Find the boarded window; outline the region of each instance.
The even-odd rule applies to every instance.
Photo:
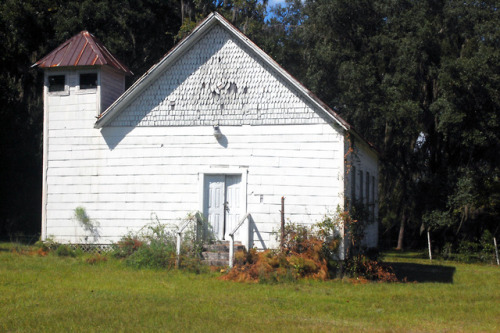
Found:
[[[48,77],[48,86],[49,92],[54,92],[65,91],[65,75],[52,75]]]
[[[351,186],[351,199],[352,203],[354,203],[356,199],[356,169],[353,165],[352,167]]]
[[[359,198],[359,203],[362,204],[363,204],[364,200],[363,181],[363,171],[360,170],[359,173],[359,181],[360,185]]]
[[[372,176],[372,189],[371,187],[372,193],[372,201],[373,203],[371,208],[372,214],[372,220],[375,221],[375,178],[376,177]]]
[[[89,89],[93,89],[97,88],[97,73],[87,73],[85,74],[80,74],[80,90]]]
[[[371,204],[373,199],[371,198],[370,197],[370,176],[369,172],[366,172],[366,203],[367,205]]]

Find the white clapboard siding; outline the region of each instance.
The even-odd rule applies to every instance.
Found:
[[[188,213],[199,209],[199,174],[211,166],[244,167],[248,169],[247,186],[247,210],[254,215],[257,229],[262,225],[268,233],[279,220],[280,198],[285,195],[287,217],[301,223],[312,223],[318,221],[325,214],[343,203],[342,195],[343,187],[341,154],[343,143],[339,135],[313,136],[309,141],[321,140],[317,146],[324,149],[316,151],[314,143],[301,150],[294,149],[301,143],[301,136],[294,135],[294,130],[280,126],[266,126],[267,132],[262,132],[258,126],[243,126],[227,136],[227,147],[222,147],[212,135],[192,136],[196,142],[207,148],[198,152],[188,143],[189,136],[181,135],[182,128],[156,127],[148,129],[150,136],[144,148],[118,145],[112,149],[99,149],[97,155],[93,145],[88,145],[86,151],[81,144],[80,151],[63,151],[53,142],[54,151],[50,150],[49,155],[47,210],[48,234],[58,235],[57,229],[70,223],[74,208],[83,205],[89,215],[103,226],[124,226],[137,229],[150,222],[150,214],[155,213],[164,220],[176,223]],[[268,143],[263,150],[255,149],[253,145],[239,138],[252,138],[258,135],[264,140],[254,140]],[[160,142],[179,141],[180,136],[187,148],[162,149]],[[295,125],[297,131],[314,133],[314,127],[324,132],[323,125]],[[104,240],[118,237],[117,230],[110,227],[101,231]],[[98,130],[86,129],[96,135],[91,141],[101,141],[101,147],[108,147]],[[127,142],[137,133],[131,128],[127,136]],[[232,148],[232,140],[241,142],[238,147]],[[58,140],[58,144],[68,146],[64,140]],[[145,136],[143,131],[137,131],[140,138]],[[260,134],[252,133],[255,128]],[[269,240],[270,236],[266,234],[265,239]],[[332,126],[326,125],[333,132]],[[87,141],[88,134],[82,141]],[[166,155],[157,154],[164,151]]]
[[[125,77],[123,73],[119,73],[111,69],[104,67],[100,73],[101,89],[101,111],[104,111],[109,106],[124,92],[125,88]]]
[[[363,206],[369,211],[371,216],[365,232],[365,237],[362,244],[368,247],[376,247],[378,243],[378,159],[375,153],[363,142],[355,139],[353,147],[353,152],[349,154],[348,176],[346,178],[346,187],[347,191],[346,196],[350,201],[355,196],[358,201],[361,198],[360,193],[362,190]],[[367,203],[366,186],[366,178],[368,172],[370,178],[369,183],[369,194]],[[353,177],[356,177],[354,184],[356,194],[352,193],[352,185]],[[363,175],[362,177],[363,183],[361,183],[360,171]]]

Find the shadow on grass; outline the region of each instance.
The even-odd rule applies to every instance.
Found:
[[[456,268],[452,266],[428,265],[411,263],[389,262],[384,262],[393,268],[394,272],[399,280],[405,279],[409,282],[430,282],[449,283],[453,283],[453,278]]]

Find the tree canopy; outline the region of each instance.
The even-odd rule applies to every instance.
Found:
[[[282,24],[283,43],[277,45],[284,49],[273,53],[286,54],[287,41],[293,41],[292,57],[288,54],[278,59],[327,103],[332,106],[364,136],[375,144],[381,150],[380,215],[389,239],[393,240],[394,229],[401,230],[400,248],[405,224],[410,230],[411,239],[418,239],[418,231],[423,227],[442,232],[442,239],[480,235],[485,229],[498,232],[499,176],[498,150],[500,142],[499,95],[500,18],[497,4],[493,1],[415,1],[321,0],[300,2],[288,0],[286,9],[277,8],[275,21]],[[297,67],[296,59],[303,59],[303,66]]]

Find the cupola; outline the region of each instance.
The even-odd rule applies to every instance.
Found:
[[[83,94],[96,94],[96,108],[97,116],[116,100],[125,90],[125,76],[134,74],[128,68],[112,55],[96,37],[87,31],[82,31],[63,43],[43,58],[31,66],[45,69],[45,95],[62,97]]]

